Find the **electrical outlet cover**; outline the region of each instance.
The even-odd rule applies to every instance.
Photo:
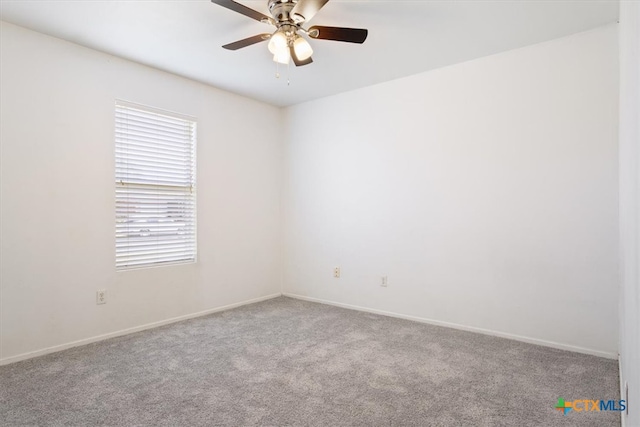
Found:
[[[97,305],[106,304],[106,290],[98,290],[96,293],[96,303]]]

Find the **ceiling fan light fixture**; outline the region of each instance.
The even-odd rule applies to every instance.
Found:
[[[234,0],[211,0],[211,2],[227,9],[246,16],[259,22],[275,26],[276,30],[271,34],[261,34],[221,46],[228,50],[236,50],[268,40],[268,49],[277,63],[286,64],[293,62],[296,67],[304,66],[312,63],[313,50],[307,39],[302,36],[312,39],[318,39],[361,44],[367,39],[368,29],[343,27],[315,26],[306,29],[303,25],[309,22],[319,10],[325,6],[330,0],[266,0],[268,9],[271,16],[268,16]]]
[[[287,37],[282,31],[278,30],[271,37],[268,46],[269,51],[273,54],[276,55],[280,52],[288,49],[288,42]]]
[[[304,61],[311,57],[313,54],[313,50],[311,46],[307,41],[307,40],[298,35],[294,42],[293,46],[295,53],[295,55],[299,60]]]

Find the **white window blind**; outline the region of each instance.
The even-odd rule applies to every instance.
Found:
[[[115,141],[116,269],[123,269],[181,262],[193,262],[196,258],[196,181],[195,160],[196,126],[195,121],[168,113],[118,101],[115,108]]]

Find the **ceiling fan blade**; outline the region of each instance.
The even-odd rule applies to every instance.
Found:
[[[211,0],[213,3],[221,6],[236,12],[244,15],[261,22],[271,22],[271,18],[261,13],[243,5],[236,2],[232,0]]]
[[[302,17],[300,21],[308,21],[330,0],[299,0],[291,12],[295,20],[295,15]]]
[[[304,60],[300,60],[298,59],[293,46],[291,46],[290,49],[290,55],[293,61],[296,66],[302,66],[307,65],[313,62],[312,58],[310,57]]]
[[[321,39],[339,41],[362,44],[366,39],[368,35],[368,30],[366,29],[345,28],[339,27],[314,26],[308,29],[309,36],[316,39]]]
[[[267,40],[271,37],[271,34],[265,33],[266,34],[261,34],[244,39],[222,46],[224,48],[230,50],[236,50],[258,43]]]

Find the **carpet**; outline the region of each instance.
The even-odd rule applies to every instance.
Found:
[[[0,424],[4,426],[452,426],[620,426],[620,413],[607,411],[571,411],[565,415],[554,408],[558,399],[619,399],[618,370],[616,361],[504,339],[282,297],[0,367]]]

